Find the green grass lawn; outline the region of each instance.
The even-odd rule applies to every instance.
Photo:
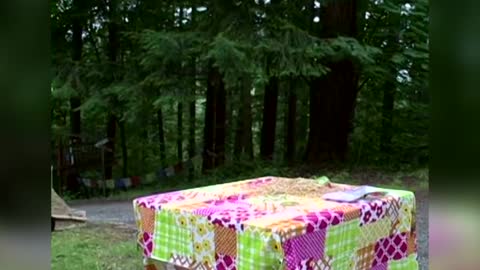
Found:
[[[142,269],[142,259],[141,250],[137,249],[134,230],[124,228],[114,225],[91,225],[89,224],[85,226],[63,231],[52,232],[51,249],[51,269],[56,270],[92,270],[103,269],[101,270],[114,269],[119,270],[123,269],[127,270]]]

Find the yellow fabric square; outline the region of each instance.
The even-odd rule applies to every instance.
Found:
[[[398,225],[395,231],[395,233],[397,233],[410,232],[412,223],[412,206],[407,203],[403,202],[401,206],[398,221]]]
[[[208,266],[215,266],[215,240],[214,242],[215,232],[214,225],[209,222],[206,217],[198,216],[191,216],[192,220],[193,243],[194,255],[195,260],[203,265]]]
[[[391,225],[391,220],[387,218],[383,218],[385,219],[378,220],[377,222],[370,223],[363,226],[360,231],[360,243],[365,244],[371,244],[376,242],[382,238],[386,237],[390,235],[390,231],[392,224]]]

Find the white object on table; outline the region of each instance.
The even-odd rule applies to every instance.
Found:
[[[352,202],[362,198],[370,194],[375,193],[382,192],[382,193],[386,192],[382,189],[376,187],[370,186],[360,186],[360,187],[347,191],[343,191],[327,193],[322,196],[323,199],[328,200],[346,202]]]

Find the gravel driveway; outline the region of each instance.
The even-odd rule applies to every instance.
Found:
[[[85,210],[87,214],[88,221],[92,223],[121,223],[130,225],[134,226],[135,222],[133,210],[133,205],[132,201],[106,201],[92,200],[92,201],[70,202],[69,206],[76,209]]]
[[[70,207],[86,211],[90,223],[122,223],[135,228],[135,223],[131,201],[84,201],[80,202],[71,202]],[[419,192],[416,194],[417,200],[417,224],[418,258],[421,270],[428,270],[428,192]]]

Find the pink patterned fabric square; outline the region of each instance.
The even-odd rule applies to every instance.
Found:
[[[325,245],[326,230],[320,230],[314,232],[292,238],[288,240],[283,243],[283,250],[284,250],[287,267],[287,269],[292,270],[296,269],[300,265],[302,261],[311,259],[316,260],[323,258]]]
[[[143,253],[146,258],[150,258],[152,254],[153,248],[153,238],[152,234],[145,232],[144,231],[141,243],[141,245],[143,249]]]
[[[134,203],[142,207],[156,210],[160,210],[162,205],[174,201],[180,201],[185,200],[185,196],[179,191],[176,191],[172,192],[153,195],[140,198],[134,200]]]
[[[193,213],[194,215],[198,215],[207,217],[207,216],[211,215],[216,212],[221,211],[221,209],[220,208],[212,207],[206,207],[208,208],[203,208],[194,210]]]
[[[320,212],[313,212],[294,218],[294,220],[304,222],[306,225],[306,232],[309,233],[321,230],[325,230],[329,225],[337,225],[344,221],[344,213],[341,211],[322,211]]]
[[[222,199],[208,200],[204,202],[210,206],[214,206],[219,207],[224,206],[224,208],[229,208],[233,206],[249,206],[251,205],[246,202],[246,199],[248,199],[248,195],[246,194],[233,194]]]
[[[251,204],[245,201],[248,195],[241,194],[229,196],[224,199],[214,200],[209,200],[204,202],[209,206],[204,208],[194,210],[193,213],[197,215],[208,216],[212,215],[218,212],[221,212],[227,210],[238,209],[240,211],[251,208]]]
[[[371,268],[371,270],[386,270],[388,269],[388,265],[387,263],[384,263],[377,265]]]
[[[323,269],[314,268],[314,260],[310,259],[306,259],[308,260],[302,260],[300,264],[294,269],[297,270],[325,270]]]
[[[375,257],[372,266],[380,265],[389,261],[390,260],[399,260],[407,257],[408,243],[408,237],[407,233],[403,233],[399,234],[395,234],[381,239],[375,244]]]
[[[387,212],[388,204],[386,201],[380,200],[377,200],[373,201],[362,201],[360,204],[361,209],[360,226],[375,222],[381,219],[385,216]]]
[[[244,194],[238,194],[236,195],[232,195],[227,197],[223,199],[204,201],[209,206],[204,208],[194,210],[193,213],[197,215],[205,216],[207,217],[215,214],[216,213],[223,212],[234,209],[238,209],[240,212],[246,209],[251,208],[251,204],[249,204],[246,200],[248,196]]]
[[[236,207],[238,208],[230,209],[232,208],[215,211],[211,214],[207,216],[207,219],[213,224],[232,229],[239,231],[243,231],[244,229],[243,222],[248,220],[255,219],[262,217],[269,213],[266,211],[254,209],[243,207]]]
[[[216,270],[236,270],[236,258],[233,256],[218,254],[215,255],[216,261]]]

